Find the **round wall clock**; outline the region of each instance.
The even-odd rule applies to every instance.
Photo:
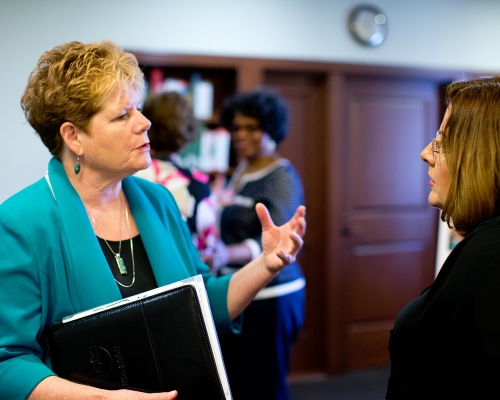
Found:
[[[361,5],[354,8],[350,14],[349,19],[349,30],[354,39],[365,46],[374,47],[380,45],[384,40],[387,34],[387,17],[377,8],[370,5]]]

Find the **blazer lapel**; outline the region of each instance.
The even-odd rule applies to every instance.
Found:
[[[78,194],[71,184],[60,161],[54,158],[49,163],[48,175],[57,206],[60,213],[64,228],[64,235],[67,240],[67,253],[70,258],[67,267],[69,277],[70,293],[76,293],[80,309],[84,310],[121,299],[121,295],[94,232],[84,206]]]
[[[169,224],[167,215],[170,213],[165,209],[165,216],[159,217],[159,211],[155,209],[152,203],[144,192],[137,184],[134,177],[130,177],[123,180],[123,187],[133,215],[138,228],[152,267],[158,285],[161,286],[189,277],[186,273],[190,263],[188,258],[188,254],[181,253],[182,250],[186,251],[187,246],[177,246],[184,238],[179,226],[175,223]],[[183,268],[178,267],[183,264]]]

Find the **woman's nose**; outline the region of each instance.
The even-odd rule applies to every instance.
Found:
[[[421,151],[420,156],[422,160],[423,161],[429,164],[431,164],[431,163],[434,159],[432,149],[431,151],[432,142],[431,142]]]
[[[139,116],[139,121],[138,126],[140,127],[139,130],[140,131],[149,130],[151,126],[151,122],[141,113],[138,110]]]
[[[232,132],[232,137],[235,138],[243,138],[247,136],[248,135],[248,131],[243,127],[237,127],[239,128],[235,128]]]

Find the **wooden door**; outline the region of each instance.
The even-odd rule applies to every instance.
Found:
[[[352,76],[345,79],[342,107],[343,117],[342,158],[341,162],[342,176],[341,212],[338,220],[341,231],[342,265],[346,288],[344,298],[344,346],[345,368],[356,368],[390,363],[387,348],[390,329],[398,312],[433,281],[438,212],[428,205],[427,199],[430,189],[428,185],[427,166],[419,159],[419,154],[432,138],[438,126],[438,86],[432,81],[409,79],[391,79]]]
[[[280,72],[276,71],[265,73],[265,85],[276,88],[289,104],[291,119],[287,138],[280,144],[279,153],[290,161],[300,174],[304,186],[307,211],[307,230],[303,249],[298,257],[306,279],[306,314],[304,327],[294,347],[291,366],[291,374],[325,370],[325,344],[323,311],[320,305],[324,303],[325,250],[326,241],[324,212],[326,205],[325,197],[326,187],[325,167],[326,149],[323,143],[326,134],[325,121],[325,102],[326,92],[324,75],[311,73]]]

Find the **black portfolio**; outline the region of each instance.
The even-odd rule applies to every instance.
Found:
[[[106,389],[127,389],[148,392],[158,392],[178,390],[178,400],[205,399],[230,400],[231,395],[214,325],[202,279],[198,276],[69,317],[47,330],[46,338],[53,370],[58,376],[76,382]]]

